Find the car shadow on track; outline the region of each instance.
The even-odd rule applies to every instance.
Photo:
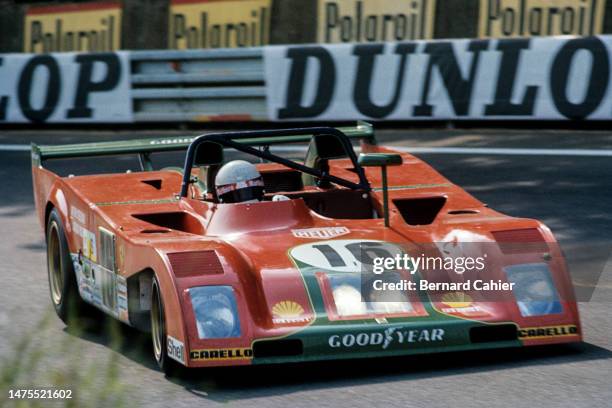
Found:
[[[166,378],[196,396],[216,402],[226,402],[316,390],[395,382],[512,369],[520,367],[564,364],[585,361],[612,359],[612,351],[589,343],[510,349],[487,350],[369,359],[360,359],[271,365],[184,370],[180,376]],[[127,358],[152,370],[158,370],[151,354],[151,342],[149,336],[125,325],[102,318],[106,323],[79,330],[64,329],[71,335],[112,348]]]
[[[489,350],[371,359],[359,359],[279,365],[220,368],[205,370],[190,370],[180,378],[169,378],[193,394],[218,402],[227,402],[248,398],[256,398],[319,389],[356,386],[412,380],[509,369],[528,366],[564,364],[574,362],[612,358],[612,351],[587,343],[526,348]]]

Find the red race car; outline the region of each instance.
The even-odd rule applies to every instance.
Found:
[[[50,292],[57,315],[68,323],[71,304],[79,315],[91,304],[130,326],[152,333],[153,356],[163,371],[169,372],[180,366],[201,367],[367,357],[577,342],[582,340],[578,311],[564,258],[550,230],[537,220],[514,218],[495,212],[412,155],[377,146],[371,126],[363,123],[349,129],[324,127],[206,134],[193,138],[167,138],[71,145],[32,147],[32,168],[37,212],[46,235]],[[60,177],[43,166],[48,159],[137,154],[143,171],[112,174]],[[187,150],[184,167],[153,170],[152,158],[157,152]],[[277,153],[305,151],[299,161]],[[247,160],[224,160],[229,153]],[[360,140],[358,157],[352,140]]]

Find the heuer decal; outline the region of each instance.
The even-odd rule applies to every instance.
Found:
[[[184,343],[170,336],[167,336],[167,355],[171,358],[181,363],[181,364],[185,364],[185,350]]]
[[[560,326],[532,327],[528,328],[520,328],[518,331],[518,337],[521,339],[538,339],[545,338],[558,337],[571,336],[578,335],[578,330],[577,326],[573,325],[562,325]]]
[[[251,359],[253,358],[253,350],[250,348],[233,348],[229,349],[214,349],[192,350],[190,352],[190,360],[205,360],[209,361],[220,360],[228,360]]]
[[[427,329],[412,329],[392,327],[380,332],[363,333],[353,334],[333,335],[328,338],[328,345],[332,348],[350,348],[371,346],[385,350],[395,345],[402,345],[414,343],[419,343],[442,342],[444,339],[445,330],[441,328]]]
[[[325,227],[319,228],[297,229],[293,229],[292,232],[293,235],[298,238],[317,239],[329,239],[340,236],[350,233],[349,229],[343,226],[338,227]]]
[[[272,308],[273,322],[276,324],[299,323],[306,322],[310,321],[310,317],[306,315],[304,309],[301,305],[296,302],[287,300],[276,303]]]

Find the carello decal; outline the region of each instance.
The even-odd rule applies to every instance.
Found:
[[[378,119],[395,120],[418,119],[611,119],[612,101],[607,95],[610,72],[610,51],[612,36],[579,38],[550,38],[387,43],[383,44],[346,44],[294,47],[269,47],[265,54],[265,64],[269,117],[276,120],[327,119]]]
[[[57,122],[130,121],[132,117],[129,78],[129,63],[126,53],[113,53],[81,54],[68,53],[64,54],[18,54],[0,55],[0,77],[4,78],[0,83],[0,121],[15,122]]]
[[[519,338],[524,339],[530,339],[549,338],[558,337],[573,336],[578,335],[578,330],[577,326],[573,325],[564,325],[560,326],[533,327],[525,328],[519,328],[518,333]]]
[[[41,53],[75,51],[84,51],[101,52],[117,50],[120,46],[122,9],[119,2],[92,2],[90,3],[54,5],[29,7],[25,15],[24,34],[24,52],[30,52]]]
[[[168,36],[169,48],[179,49],[262,46],[269,43],[271,0],[231,0],[217,1],[171,0]]]
[[[480,0],[479,23],[479,37],[515,37],[565,35],[590,35],[602,33],[605,0]]]
[[[209,361],[220,360],[253,359],[253,350],[250,348],[231,348],[229,349],[214,349],[192,350],[190,352],[190,360],[204,360]]]

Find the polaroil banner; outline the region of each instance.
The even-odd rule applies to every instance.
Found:
[[[100,2],[28,7],[25,17],[23,52],[40,53],[75,51],[83,51],[98,52],[113,51],[120,48],[122,11],[120,3],[116,1]]]
[[[172,0],[170,5],[168,39],[168,46],[172,49],[213,48],[226,48],[256,46],[269,44],[271,0]]]
[[[271,120],[346,120],[365,119],[388,120],[448,120],[465,119],[476,120],[499,119],[544,120],[589,119],[612,120],[612,100],[610,88],[610,61],[612,46],[612,36],[592,37],[544,37],[517,39],[425,41],[369,44],[336,44],[312,46],[278,46],[266,47],[264,55],[268,115]]]
[[[433,38],[433,24],[436,0],[318,0],[318,42],[323,43],[397,41]]]
[[[588,35],[601,34],[606,0],[480,0],[479,23],[479,34],[480,38],[489,37],[518,37],[564,35]]]

